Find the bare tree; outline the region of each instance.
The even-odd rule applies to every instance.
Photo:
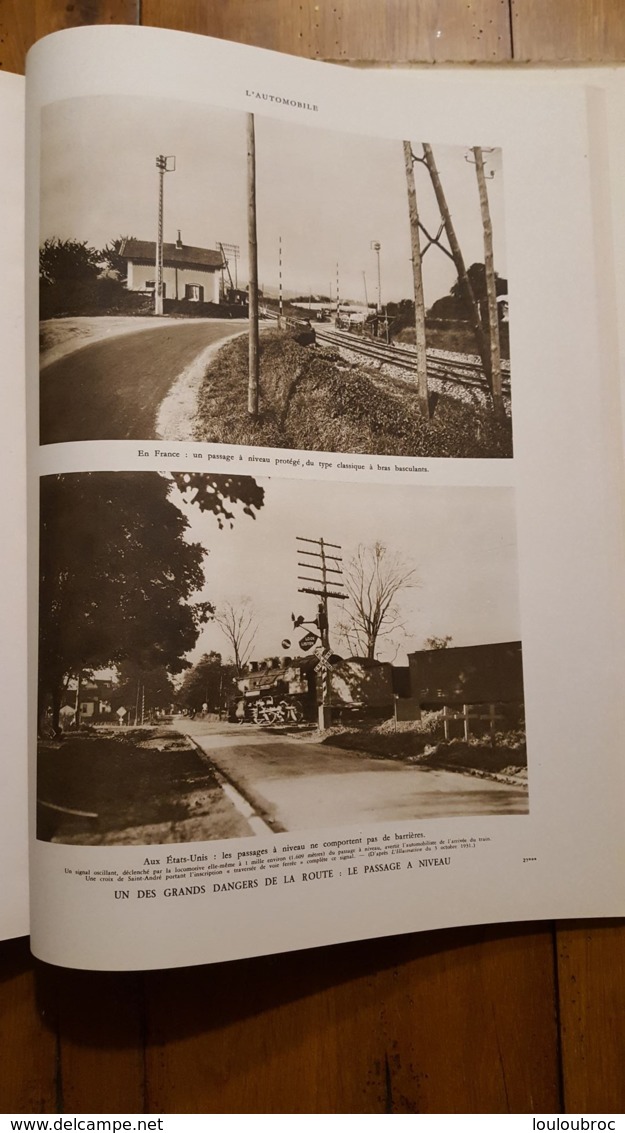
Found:
[[[258,628],[258,621],[250,599],[245,597],[235,602],[226,601],[215,611],[214,619],[231,646],[237,676],[241,675],[250,657]]]
[[[416,569],[402,556],[389,550],[385,543],[377,541],[369,545],[360,545],[344,571],[345,588],[350,599],[345,608],[345,620],[337,627],[341,636],[353,654],[373,659],[381,638],[388,639],[398,632],[405,631],[397,598],[402,591],[419,585]]]

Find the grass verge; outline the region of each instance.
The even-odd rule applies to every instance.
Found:
[[[233,808],[208,765],[203,762],[189,740],[171,729],[161,728],[111,729],[67,735],[62,742],[41,742],[38,752],[38,780],[37,837],[41,840],[80,845],[142,845],[244,836],[250,833],[247,825]]]
[[[512,439],[510,425],[498,425],[489,409],[442,394],[432,395],[433,414],[428,422],[419,413],[415,386],[406,381],[392,383],[359,364],[348,363],[334,349],[299,345],[283,332],[271,330],[261,334],[260,380],[261,412],[258,421],[252,421],[247,412],[247,340],[242,338],[226,344],[209,366],[199,396],[196,440],[207,442],[397,456],[488,458],[512,456]]]

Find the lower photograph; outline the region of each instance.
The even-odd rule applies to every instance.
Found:
[[[489,815],[521,815],[529,812],[514,490],[508,487],[387,485],[151,471],[70,473],[41,478],[37,800],[37,837],[43,841],[80,845],[146,845],[257,837],[329,826]]]

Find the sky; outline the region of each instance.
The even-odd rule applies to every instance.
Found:
[[[265,490],[265,503],[255,520],[239,512],[231,529],[219,530],[215,518],[184,502],[175,490],[170,498],[183,510],[190,523],[186,538],[201,543],[209,552],[205,562],[206,589],[195,597],[219,603],[249,597],[260,622],[253,658],[299,653],[292,632],[290,613],[314,619],[317,599],[298,593],[298,576],[296,535],[338,544],[345,563],[360,545],[381,541],[415,571],[418,585],[402,592],[398,600],[408,634],[379,654],[380,659],[406,663],[406,651],[422,647],[427,636],[452,636],[454,646],[520,639],[514,490],[508,488],[426,487],[269,479],[259,480]],[[227,659],[229,647],[216,624],[205,626],[190,659],[215,649]],[[339,602],[330,603],[331,646],[346,655],[335,633]],[[289,651],[281,646],[284,637],[294,642]]]
[[[42,182],[41,237],[84,240],[96,248],[123,234],[151,240],[156,237],[158,180],[155,164],[157,154],[176,155],[176,170],[165,175],[164,240],[174,241],[180,228],[184,244],[214,248],[218,242],[240,245],[239,284],[247,282],[246,114],[176,102],[99,96],[54,103],[43,109],[41,166]],[[371,242],[380,242],[381,303],[412,297],[412,273],[403,148],[400,141],[357,136],[289,123],[256,114],[257,207],[259,248],[259,284],[272,293],[277,287],[281,236],[283,287],[291,293],[336,295],[338,278],[340,297],[360,302],[378,299],[377,257]],[[437,146],[433,138],[432,145],[466,264],[484,259],[476,173],[464,147]],[[487,181],[495,241],[495,269],[506,277],[503,231],[503,178],[501,150],[486,154],[492,178]],[[439,249],[430,248],[423,263],[427,305],[448,292],[455,279],[454,265]],[[421,219],[430,232],[438,230],[439,216],[426,168],[415,166]],[[415,152],[421,153],[419,139],[412,139]]]

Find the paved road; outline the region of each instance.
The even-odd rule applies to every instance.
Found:
[[[42,374],[40,396],[40,431],[42,444],[80,440],[127,439],[151,439],[155,437],[156,418],[160,404],[177,378],[205,347],[233,333],[237,325],[226,319],[199,323],[173,320],[170,325],[138,330],[134,333],[96,342],[85,346],[49,365]]]
[[[191,736],[218,769],[252,805],[257,814],[276,832],[330,826],[460,816],[527,813],[527,792],[521,788],[451,772],[424,769],[388,760],[378,760],[330,746],[298,742],[286,737],[272,735],[259,728],[189,721],[176,721],[176,728]]]

